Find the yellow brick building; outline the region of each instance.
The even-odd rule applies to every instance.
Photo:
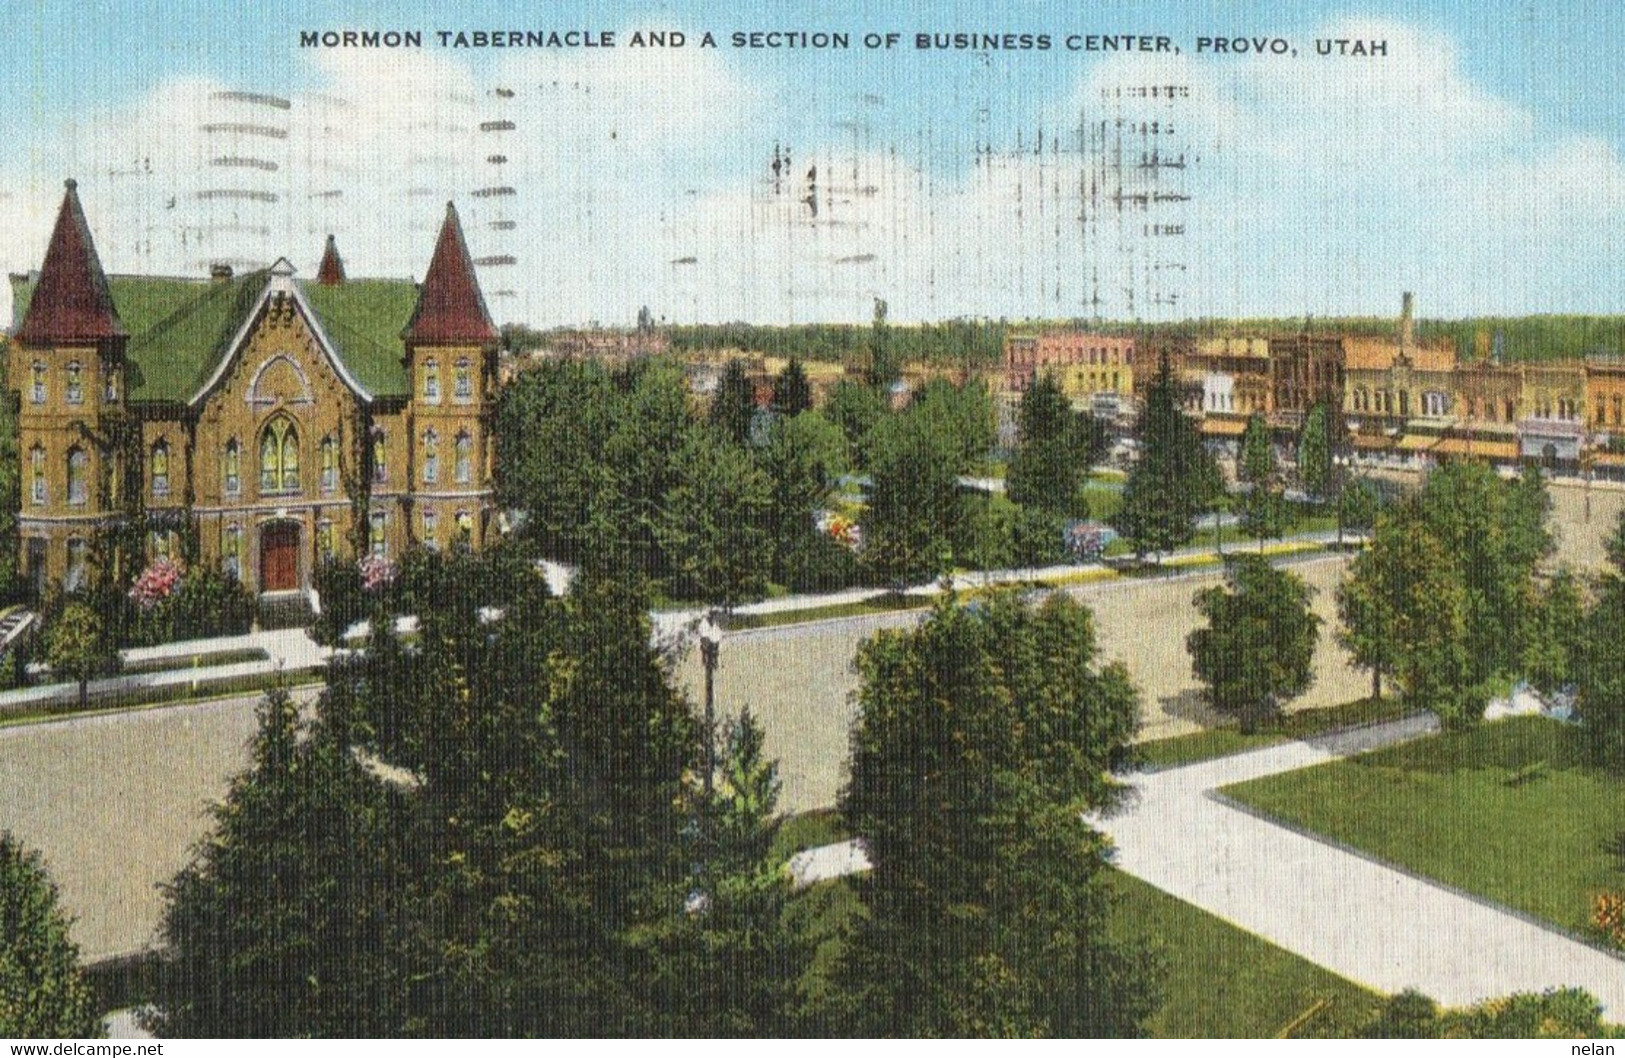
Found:
[[[224,268],[201,280],[104,275],[74,184],[70,181],[40,272],[12,278],[16,327],[8,364],[22,459],[21,561],[36,587],[82,580],[96,531],[124,518],[141,517],[148,530],[149,557],[180,554],[232,571],[257,594],[308,590],[316,564],[326,557],[352,559],[358,549],[393,558],[413,544],[482,546],[492,515],[490,427],[498,334],[484,305],[455,210],[450,204],[423,283],[348,279],[331,238],[315,281],[302,281],[285,258],[266,270],[234,277]]]

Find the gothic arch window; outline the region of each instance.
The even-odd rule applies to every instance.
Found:
[[[226,444],[224,453],[223,464],[224,492],[229,496],[236,496],[240,494],[241,488],[241,446],[236,438],[232,438]]]
[[[71,505],[82,506],[88,504],[88,472],[89,456],[84,450],[76,446],[70,449],[67,456],[67,475],[68,501]]]
[[[438,519],[437,512],[431,507],[425,507],[422,512],[422,541],[430,550],[439,550],[439,543],[437,531],[438,527]]]
[[[425,432],[423,440],[423,465],[422,476],[424,484],[435,484],[438,480],[438,433],[431,428]]]
[[[292,493],[300,490],[298,443],[297,431],[291,420],[280,416],[267,423],[261,435],[260,448],[260,482],[262,493]]]
[[[438,363],[433,357],[425,361],[423,379],[423,398],[428,403],[434,404],[440,402],[440,375]]]
[[[334,525],[330,519],[323,519],[318,522],[317,533],[318,546],[321,558],[325,560],[333,559],[336,551]]]
[[[334,492],[337,487],[337,446],[333,437],[329,435],[323,438],[320,448],[321,469],[320,486],[323,492]]]
[[[232,523],[225,530],[222,545],[222,571],[234,578],[241,578],[242,539],[242,530],[240,524]]]
[[[84,586],[88,567],[88,541],[82,537],[74,536],[67,541],[67,566],[64,586],[67,591],[74,591]]]
[[[44,404],[47,399],[47,368],[43,361],[35,360],[31,368],[31,377],[32,403],[37,404]]]
[[[34,505],[44,505],[47,501],[46,456],[43,446],[35,445],[30,451],[31,491],[31,500]]]
[[[66,370],[65,399],[67,403],[77,405],[83,402],[82,366],[79,360],[74,360],[67,363]]]
[[[473,396],[472,365],[467,357],[458,359],[455,365],[454,374],[454,393],[457,401],[466,403],[472,400]]]
[[[156,497],[168,496],[170,489],[169,466],[169,447],[165,441],[160,440],[153,445],[150,456],[150,484],[152,495]]]
[[[460,484],[466,484],[470,482],[472,477],[472,439],[466,431],[461,431],[457,436],[454,443],[454,473],[455,481]]]
[[[377,484],[386,484],[388,479],[386,434],[382,429],[378,429],[373,432],[372,438],[373,446],[373,481]]]

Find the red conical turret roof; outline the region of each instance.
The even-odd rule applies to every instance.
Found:
[[[448,201],[446,215],[429,268],[421,287],[418,304],[402,336],[408,343],[488,342],[497,340],[499,335],[490,317],[476,279],[472,262],[454,205]]]
[[[19,341],[31,344],[46,344],[76,341],[98,341],[127,335],[114,306],[76,190],[75,180],[66,181],[66,192],[27,312],[16,336]]]
[[[337,249],[334,235],[328,233],[324,253],[317,274],[317,282],[324,286],[336,286],[344,283],[346,278],[343,263]]]

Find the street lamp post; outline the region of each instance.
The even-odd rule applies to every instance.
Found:
[[[719,651],[722,629],[715,620],[713,612],[708,612],[701,621],[698,630],[702,662],[705,676],[704,691],[706,764],[703,779],[704,791],[708,802],[713,792],[715,764],[714,679],[719,659]]]

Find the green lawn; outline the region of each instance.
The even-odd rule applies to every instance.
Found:
[[[1223,791],[1242,802],[1416,872],[1580,933],[1587,930],[1592,898],[1598,890],[1625,888],[1625,782],[1585,765],[1581,729],[1536,717],[1522,717],[1485,725],[1471,732],[1441,735],[1338,762],[1240,784]]]
[[[1341,728],[1400,719],[1415,712],[1395,698],[1371,699],[1367,698],[1327,708],[1307,709],[1288,714],[1275,725],[1252,734],[1243,734],[1234,726],[1217,727],[1185,735],[1142,742],[1139,746],[1145,768],[1155,770],[1217,758],[1289,740],[1305,738]]]
[[[1271,1038],[1322,998],[1331,1002],[1293,1035],[1320,1037],[1351,1035],[1372,1016],[1380,1001],[1379,995],[1129,875],[1110,870],[1108,880],[1120,897],[1109,927],[1113,935],[1124,940],[1141,939],[1151,944],[1165,966],[1163,1002],[1146,1025],[1151,1036],[1162,1038]]]
[[[1305,1036],[1349,1036],[1373,1015],[1380,996],[1129,875],[1108,868],[1104,878],[1117,899],[1108,927],[1113,938],[1150,944],[1164,968],[1163,1001],[1146,1026],[1151,1035],[1163,1038],[1256,1038],[1273,1036],[1323,998],[1332,1001],[1295,1034]],[[863,911],[851,879],[838,879],[809,886],[793,904],[791,911],[816,939],[818,951],[803,982],[806,995],[815,1001],[829,989],[828,976],[840,954],[842,929]],[[846,839],[839,816],[830,810],[788,818],[780,831],[776,847],[785,852]]]

